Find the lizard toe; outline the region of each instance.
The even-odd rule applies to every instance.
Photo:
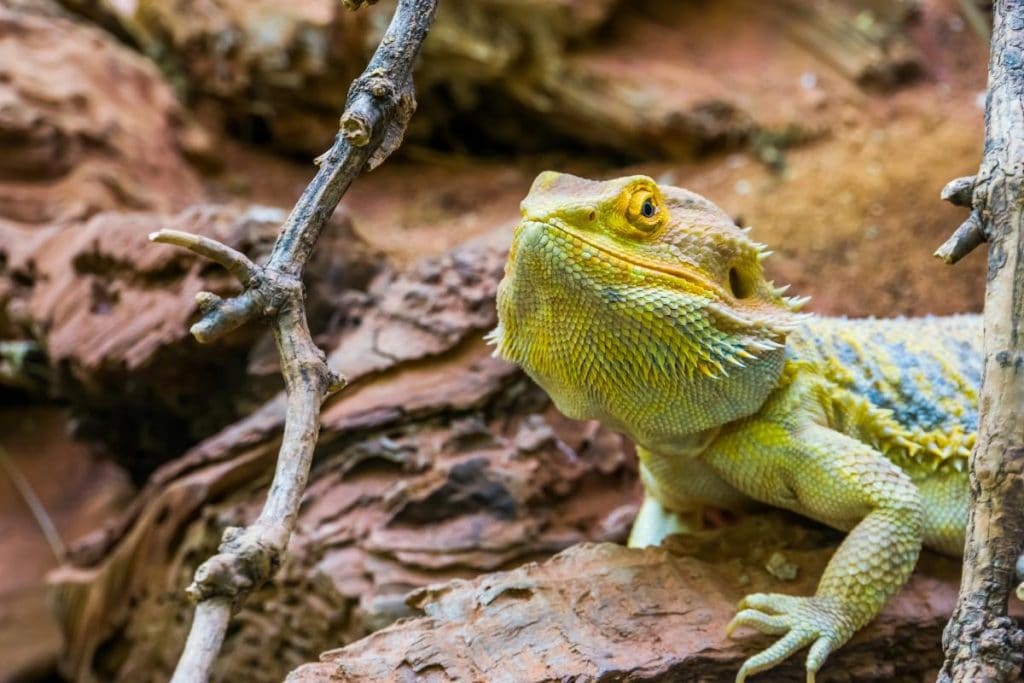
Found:
[[[797,596],[793,596],[781,594],[754,593],[749,595],[742,599],[738,605],[738,609],[742,610],[749,609],[754,609],[767,614],[783,614],[793,612],[797,606],[795,602],[801,599]]]
[[[726,635],[731,636],[738,627],[744,626],[755,629],[763,633],[771,635],[782,635],[790,630],[790,625],[787,619],[781,615],[766,614],[756,609],[744,609],[735,615],[726,628]]]
[[[773,668],[810,643],[813,639],[813,635],[796,630],[792,630],[771,646],[758,654],[747,659],[742,666],[736,677],[736,683],[742,683],[751,675]]]
[[[813,683],[817,672],[822,666],[828,655],[845,640],[844,634],[851,630],[842,612],[834,602],[815,597],[804,597],[775,594],[753,594],[740,602],[740,610],[727,627],[727,633],[731,634],[737,627],[746,626],[769,635],[783,635],[772,646],[746,660],[737,675],[737,683],[742,683],[747,677],[778,665],[809,644],[810,648],[806,663],[807,681]]]
[[[823,636],[817,639],[811,646],[806,662],[807,678],[807,683],[814,683],[814,677],[817,672],[822,666],[828,655],[835,649],[836,645],[831,637]]]

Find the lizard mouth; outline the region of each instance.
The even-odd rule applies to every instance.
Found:
[[[548,218],[543,220],[528,218],[523,221],[523,226],[531,225],[542,230],[547,229],[555,230],[570,240],[587,247],[617,262],[624,267],[634,267],[653,274],[670,278],[686,284],[688,288],[697,290],[705,295],[709,293],[719,300],[726,299],[726,293],[722,286],[700,273],[697,269],[681,264],[654,263],[629,254],[623,250],[585,238],[569,228],[557,219]]]

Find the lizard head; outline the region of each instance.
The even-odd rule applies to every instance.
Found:
[[[521,206],[522,219],[515,230],[504,277],[498,291],[499,324],[491,335],[500,356],[519,364],[550,394],[558,407],[570,417],[602,419],[652,449],[657,443],[711,428],[757,411],[781,373],[786,333],[798,323],[801,300],[788,298],[764,276],[761,261],[768,253],[713,203],[687,190],[660,185],[644,175],[599,182],[547,171],[539,175]]]

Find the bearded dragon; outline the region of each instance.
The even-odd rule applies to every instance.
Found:
[[[974,315],[904,319],[845,319],[799,313],[806,299],[790,297],[766,278],[761,262],[770,253],[710,200],[641,175],[600,182],[547,171],[538,176],[523,203],[497,299],[499,323],[490,336],[498,355],[520,366],[548,393],[559,410],[573,419],[596,419],[636,442],[645,496],[629,539],[630,546],[657,545],[666,535],[698,529],[703,506],[742,510],[754,501],[789,510],[848,533],[828,564],[814,595],[751,594],[742,601],[728,631],[743,625],[781,638],[742,664],[736,682],[777,665],[807,646],[806,679],[812,682],[827,656],[873,619],[910,576],[923,545],[954,557],[962,554],[968,510],[967,457],[976,439],[981,368],[981,317]]]

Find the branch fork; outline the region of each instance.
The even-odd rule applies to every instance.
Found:
[[[954,264],[989,239],[979,208],[983,202],[975,199],[978,184],[976,176],[964,176],[950,181],[941,192],[941,199],[954,205],[973,209],[967,219],[956,229],[951,237],[933,254],[948,264]]]
[[[212,343],[252,319],[262,315],[273,315],[274,309],[270,303],[284,294],[279,287],[275,288],[262,267],[255,264],[244,254],[211,238],[181,231],[164,229],[148,235],[151,241],[179,246],[214,261],[229,271],[242,285],[244,290],[241,295],[225,300],[215,294],[204,291],[196,294],[196,303],[202,315],[201,319],[189,330],[202,343]]]

